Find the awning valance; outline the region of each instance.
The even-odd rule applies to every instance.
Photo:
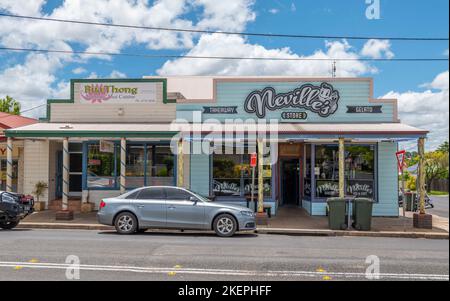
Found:
[[[269,133],[276,133],[280,136],[305,137],[380,137],[410,138],[427,136],[428,131],[399,123],[370,123],[366,124],[352,123],[339,124],[311,123],[285,123],[273,124],[269,123],[261,124],[238,123],[230,124],[185,124],[181,123],[163,124],[133,124],[127,123],[105,124],[86,123],[78,124],[50,123],[38,123],[22,127],[7,130],[5,133],[7,137],[26,138],[79,137],[79,138],[102,137],[117,138],[121,137],[140,138],[170,138],[179,133],[186,137],[192,134],[208,135],[213,134],[231,134],[240,135],[264,132]]]

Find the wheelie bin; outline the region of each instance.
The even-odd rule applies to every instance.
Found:
[[[329,228],[332,230],[342,230],[347,229],[346,218],[346,200],[341,198],[330,198],[328,199],[327,200],[327,206],[328,220]]]
[[[356,230],[369,231],[371,230],[372,213],[373,205],[373,200],[366,198],[356,198],[353,202],[353,226]]]

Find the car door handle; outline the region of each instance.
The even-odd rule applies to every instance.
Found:
[[[143,207],[144,209],[145,205],[138,205],[138,208],[142,209]]]
[[[174,206],[168,206],[168,209],[176,209],[176,207]]]

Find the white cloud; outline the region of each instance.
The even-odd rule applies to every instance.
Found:
[[[41,8],[43,4],[45,4],[46,0],[31,0],[33,1],[25,0],[0,0],[0,10],[6,10],[10,12],[15,14],[34,15],[40,13]]]
[[[46,98],[60,97],[60,90],[65,88],[57,79],[54,74],[57,70],[61,68],[65,62],[64,58],[57,55],[50,56],[42,54],[29,54],[26,58],[24,64],[17,64],[0,71],[0,97],[8,95],[16,99],[21,102],[23,110],[45,103]],[[29,112],[28,115],[37,116],[45,111],[43,109]],[[57,87],[52,87],[54,83]]]
[[[430,83],[421,86],[425,86],[438,91],[427,90],[420,92],[415,91],[399,92],[392,91],[383,96],[383,98],[389,98],[398,99],[399,103],[399,112],[400,118],[404,123],[428,130],[430,131],[429,138],[427,144],[427,149],[433,149],[440,145],[443,141],[448,141],[449,137],[449,71],[445,71],[436,76],[434,80]],[[416,142],[405,144],[409,147],[416,148]]]
[[[331,68],[331,61],[274,61],[266,60],[262,61],[248,60],[214,60],[176,59],[177,60],[168,61],[156,72],[161,75],[291,75],[314,76],[330,76]],[[210,35],[203,35],[196,46],[187,53],[187,55],[196,56],[215,56],[280,58],[297,59],[301,58],[312,59],[342,58],[357,59],[359,58],[358,54],[353,51],[351,46],[345,41],[325,42],[326,51],[318,50],[311,54],[307,55],[294,54],[289,48],[284,48],[268,49],[261,45],[256,44],[252,44],[243,38],[238,36],[225,36],[218,34],[212,34]],[[357,76],[363,74],[376,72],[376,69],[365,63],[357,60],[355,61],[340,61],[338,64],[338,76],[345,77]]]
[[[244,29],[247,23],[255,19],[255,14],[252,10],[253,0],[232,0],[219,2],[210,0],[159,0],[151,1],[145,0],[123,1],[95,0],[66,0],[52,11],[44,14],[42,8],[46,1],[42,0],[0,0],[0,11],[18,14],[63,19],[157,27],[169,27],[186,29],[195,28],[236,31]],[[2,17],[0,21],[0,45],[8,47],[31,47],[45,49],[71,50],[74,45],[86,51],[101,52],[120,52],[124,47],[142,45],[150,49],[191,49],[195,44],[198,34],[148,30],[138,30],[123,28],[62,23],[46,21],[26,20]],[[0,97],[8,94],[20,100],[24,109],[43,103],[50,97],[68,97],[68,83],[57,79],[56,73],[70,62],[84,62],[94,59],[113,59],[104,55],[93,56],[65,55],[48,54],[44,55],[28,54],[22,63],[2,60],[3,65],[0,71]],[[108,77],[125,77],[125,74],[115,70]],[[190,14],[200,8],[202,14],[194,17]],[[83,74],[82,68],[74,68],[74,74]],[[87,78],[98,78],[97,73],[91,72]],[[29,113],[35,115],[44,112],[36,110]]]
[[[82,74],[87,72],[88,71],[84,68],[82,67],[78,67],[74,69],[73,68],[72,73],[77,75]]]
[[[113,70],[109,76],[109,78],[126,78],[127,76],[126,74],[116,70]]]
[[[394,53],[391,50],[391,44],[389,40],[385,40],[369,39],[365,44],[362,49],[361,54],[368,57],[377,59],[385,57],[386,58],[391,59],[394,57]]]
[[[200,22],[196,25],[201,28],[214,29],[225,31],[240,31],[244,30],[248,23],[254,21],[256,17],[255,12],[251,11],[255,1],[253,0],[229,0],[225,1],[209,0],[192,0],[196,6],[200,6],[203,7],[203,11]]]

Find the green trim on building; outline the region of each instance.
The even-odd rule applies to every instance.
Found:
[[[123,137],[128,138],[171,138],[179,132],[167,131],[169,132],[149,131],[142,132],[138,131],[78,131],[74,130],[48,131],[27,131],[15,130],[11,129],[4,132],[6,137],[24,138],[52,138],[56,137],[81,138],[100,138],[104,137],[111,138],[119,138]]]

